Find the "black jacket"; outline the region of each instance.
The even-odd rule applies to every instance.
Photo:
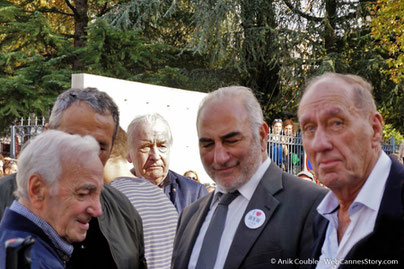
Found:
[[[402,268],[404,261],[404,166],[399,163],[392,158],[392,166],[386,184],[373,232],[363,238],[356,243],[348,253],[344,260],[352,260],[363,261],[364,265],[356,264],[343,264],[338,268],[367,268],[372,267],[382,268],[383,266],[372,263],[376,261],[387,261],[396,260],[399,264],[389,264],[385,266]],[[321,255],[321,251],[324,241],[329,221],[319,214],[317,214],[314,224],[314,233],[315,241],[313,249],[312,258],[318,260]],[[315,264],[312,264],[311,268],[315,268]]]

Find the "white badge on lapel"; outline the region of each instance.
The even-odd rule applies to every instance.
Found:
[[[258,209],[253,209],[247,213],[244,219],[245,224],[248,228],[252,229],[256,229],[262,226],[265,221],[266,215],[265,217],[265,213],[262,210]]]

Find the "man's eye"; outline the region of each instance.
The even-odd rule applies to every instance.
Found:
[[[142,152],[148,152],[150,150],[149,146],[142,146],[138,149]]]
[[[83,199],[87,197],[90,193],[88,192],[78,192],[77,195],[80,199]]]
[[[306,125],[305,127],[304,125],[303,132],[306,133],[310,133],[314,131],[315,129],[314,125]]]
[[[164,145],[160,145],[159,147],[159,151],[162,152],[166,152],[168,149],[168,147]]]
[[[212,144],[214,143],[209,142],[211,143],[205,143],[201,144],[202,148],[208,148],[214,145]]]
[[[226,140],[225,143],[230,144],[234,144],[238,142],[240,140],[236,139],[231,139],[233,140]]]
[[[334,128],[339,128],[344,125],[343,121],[339,120],[333,120],[335,121],[331,121],[331,127]]]

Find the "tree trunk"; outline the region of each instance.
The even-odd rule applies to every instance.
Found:
[[[74,18],[75,22],[74,43],[74,47],[77,48],[81,48],[85,46],[87,34],[86,29],[88,25],[88,0],[74,0],[75,7]],[[73,62],[73,70],[84,70],[84,68],[83,64],[79,58],[75,58]]]
[[[279,66],[277,62],[275,54],[276,46],[274,33],[269,29],[276,29],[275,16],[271,1],[266,2],[264,6],[262,5],[263,1],[255,1],[247,0],[241,2],[242,22],[245,37],[242,50],[243,60],[247,68],[248,75],[245,79],[245,85],[252,88],[255,92],[264,110],[269,102],[278,96],[280,91],[279,82]],[[266,29],[264,40],[260,37],[262,29]]]
[[[326,0],[325,27],[324,44],[327,54],[332,52],[336,52],[337,51],[336,42],[336,31],[337,9],[337,5],[336,0]]]

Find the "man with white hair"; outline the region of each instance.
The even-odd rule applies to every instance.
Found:
[[[90,219],[101,216],[100,194],[103,187],[103,166],[98,156],[100,149],[96,140],[90,136],[71,135],[60,131],[51,130],[37,136],[25,147],[19,158],[20,169],[17,175],[17,188],[16,192],[17,200],[6,210],[0,226],[0,268],[5,268],[6,257],[5,242],[10,239],[31,236],[35,241],[30,253],[31,262],[31,268],[64,268],[73,251],[72,243],[83,241],[88,233]]]
[[[200,156],[205,169],[209,175],[217,184],[216,190],[185,209],[181,215],[174,245],[173,268],[280,268],[294,268],[299,266],[298,259],[304,260],[309,257],[312,244],[312,225],[316,207],[326,192],[323,188],[283,172],[268,156],[267,148],[269,128],[263,119],[263,115],[260,105],[250,89],[244,87],[234,86],[219,89],[207,95],[200,105],[197,117],[197,127],[199,142]],[[286,262],[290,259],[294,262]]]
[[[131,171],[135,176],[144,178],[156,185],[160,187],[169,198],[176,208],[179,213],[187,206],[207,194],[206,188],[201,184],[176,173],[169,169],[170,161],[170,154],[173,140],[170,128],[167,121],[158,113],[152,113],[138,116],[134,118],[128,127],[129,152],[128,161],[132,163],[134,167]]]
[[[404,166],[386,154],[381,147],[381,140],[383,136],[383,118],[378,112],[371,92],[373,86],[361,77],[348,74],[326,73],[320,76],[312,78],[307,84],[298,110],[299,120],[302,131],[303,145],[319,181],[331,190],[317,208],[318,214],[315,220],[315,241],[313,258],[320,260],[311,267],[322,268],[357,268],[361,263],[365,267],[380,266],[379,261],[402,268],[404,264]]]

